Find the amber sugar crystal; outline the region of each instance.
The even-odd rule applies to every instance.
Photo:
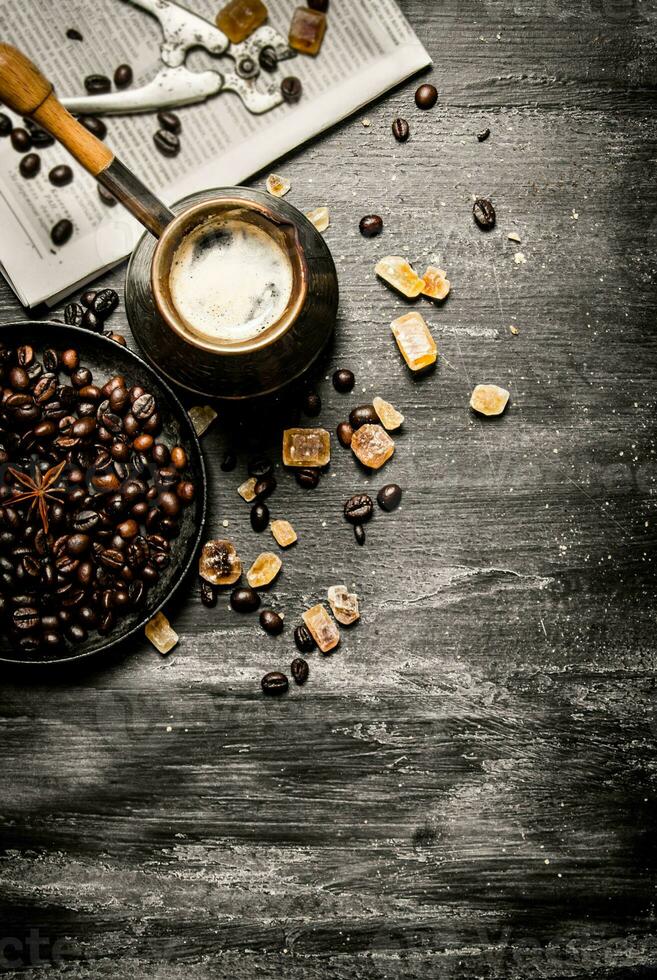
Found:
[[[377,275],[394,288],[408,298],[414,298],[420,295],[425,286],[424,280],[419,278],[405,258],[398,256],[386,256],[377,263],[375,270]]]
[[[268,14],[267,8],[261,0],[230,0],[218,13],[216,19],[216,26],[226,34],[232,43],[242,43],[252,32],[266,21]]]
[[[359,605],[358,596],[354,593],[349,593],[345,585],[332,586],[328,590],[328,600],[332,610],[333,614],[338,622],[344,625],[351,625],[360,618]]]
[[[330,434],[323,428],[292,428],[284,431],[283,436],[283,462],[285,466],[296,467],[324,467],[330,462]]]
[[[234,584],[240,578],[242,569],[240,559],[233,545],[230,541],[222,539],[217,539],[206,542],[204,546],[199,561],[199,575],[214,586]]]
[[[404,416],[394,408],[392,404],[377,396],[373,400],[372,404],[382,424],[387,431],[395,431],[404,423]]]
[[[179,637],[172,628],[168,620],[163,613],[159,612],[149,622],[145,628],[145,633],[147,638],[163,657],[178,643]]]
[[[470,403],[472,409],[482,415],[489,416],[496,416],[503,413],[509,400],[510,394],[508,390],[494,384],[478,384],[472,392]]]
[[[418,312],[410,312],[392,322],[391,328],[400,351],[410,369],[414,371],[419,371],[435,363],[437,358],[437,348],[435,342],[423,317]]]
[[[282,519],[272,520],[270,526],[271,532],[279,546],[285,548],[289,547],[297,541],[297,534],[290,522]]]
[[[276,555],[270,552],[260,553],[247,573],[247,580],[249,585],[255,589],[264,587],[268,585],[276,578],[280,571],[282,566],[282,560]]]
[[[380,469],[395,452],[395,443],[382,426],[375,424],[365,424],[355,431],[352,438],[351,448],[361,463],[373,469]]]
[[[338,628],[322,604],[318,604],[302,613],[302,617],[306,626],[312,635],[322,653],[328,653],[340,643],[340,636]]]
[[[290,47],[302,53],[310,55],[317,55],[321,47],[327,24],[326,14],[304,7],[298,7],[293,15],[288,38]]]
[[[447,297],[450,291],[450,283],[446,276],[445,271],[433,266],[429,266],[423,276],[424,286],[422,290],[422,294],[432,299],[443,300]]]

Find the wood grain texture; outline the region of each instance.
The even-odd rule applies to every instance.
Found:
[[[182,644],[165,662],[141,642],[126,659],[45,685],[5,677],[0,721],[4,762],[0,910],[8,975],[68,977],[239,978],[595,978],[637,980],[655,976],[655,556],[655,118],[657,4],[650,2],[463,0],[402,0],[402,7],[435,59],[439,104],[430,114],[414,109],[412,82],[275,166],[292,181],[291,200],[304,210],[328,203],[332,222],[326,236],[338,265],[342,295],[338,334],[319,378],[324,424],[332,430],[352,405],[381,393],[407,416],[394,459],[371,479],[340,449],[316,492],[305,492],[281,469],[271,514],[291,520],[300,535],[269,600],[286,614],[287,631],[277,640],[263,635],[255,618],[201,607],[195,583],[171,614]],[[250,453],[262,449],[278,456],[279,425],[296,417],[287,399],[263,419],[227,411],[204,439],[212,485],[211,527],[233,539],[246,562],[272,543],[250,531],[247,509],[234,492]],[[453,293],[441,309],[421,303],[442,355],[437,371],[422,380],[411,379],[390,337],[389,323],[406,305],[373,277],[374,261],[383,254],[405,254],[419,267],[431,258],[448,271]],[[332,657],[310,656],[311,680],[280,702],[264,702],[258,690],[262,672],[286,668],[295,653],[290,633],[301,612],[336,582],[354,583],[362,599],[362,620]],[[392,480],[404,486],[403,508],[391,515],[377,513],[361,550],[340,513],[347,495]],[[503,419],[484,425],[467,411],[470,389],[481,380],[509,386],[513,403]],[[472,194],[491,195],[499,213],[496,231],[483,235],[470,218]],[[354,397],[338,395],[324,377],[343,364],[358,374]],[[362,240],[357,220],[374,211],[386,221],[381,239]],[[403,147],[392,140],[389,122],[399,114],[409,118],[413,137]],[[218,466],[227,445],[240,447],[240,468],[226,476]],[[1,288],[2,318],[14,320],[20,311],[6,287]],[[124,266],[102,281],[121,288]],[[488,126],[492,137],[480,145],[475,134]]]

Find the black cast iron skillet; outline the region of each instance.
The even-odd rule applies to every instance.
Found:
[[[156,584],[148,590],[146,604],[140,609],[121,618],[110,634],[105,636],[92,632],[83,644],[68,646],[55,654],[24,654],[13,647],[5,636],[0,636],[0,663],[35,667],[69,663],[104,654],[109,655],[127,640],[140,634],[147,623],[172,597],[193,565],[204,532],[207,503],[207,479],[200,443],[187,414],[175,394],[140,356],[102,335],[56,322],[30,320],[0,326],[0,345],[9,346],[31,344],[40,358],[45,346],[60,350],[74,348],[79,351],[81,364],[92,371],[94,383],[101,385],[115,374],[122,374],[129,385],[141,385],[156,397],[163,424],[161,440],[170,446],[181,445],[187,453],[189,474],[196,487],[196,500],[182,511],[179,536],[171,542],[171,561]]]

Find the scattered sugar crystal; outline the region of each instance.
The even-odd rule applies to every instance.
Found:
[[[247,580],[251,588],[261,588],[267,586],[276,578],[280,571],[282,566],[282,561],[278,556],[270,552],[264,552],[258,556],[247,573]]]
[[[167,618],[162,612],[158,612],[145,627],[145,633],[147,638],[162,656],[168,654],[179,641],[179,637],[172,628]]]
[[[434,266],[429,266],[423,276],[424,287],[422,290],[422,294],[432,299],[444,300],[450,292],[450,283],[446,276],[446,272]]]
[[[276,174],[271,173],[267,178],[266,185],[268,192],[274,196],[279,197],[285,196],[291,188],[291,183],[286,179]]]
[[[325,14],[305,7],[297,7],[293,15],[288,38],[290,47],[305,54],[316,55],[320,50],[326,29],[327,21]]]
[[[395,450],[394,442],[382,426],[375,424],[365,424],[354,432],[351,443],[351,448],[361,463],[373,469],[380,469],[393,454]]]
[[[515,325],[511,325],[509,328],[511,334],[515,336],[519,334],[519,329]]]
[[[400,350],[409,368],[414,371],[419,371],[436,362],[437,354],[436,344],[422,315],[416,312],[410,312],[392,322],[391,327],[394,336]]]
[[[286,548],[297,542],[297,535],[292,525],[287,520],[280,519],[271,521],[270,528],[272,533],[276,541],[280,547]]]
[[[516,264],[520,265],[522,264],[526,264],[527,260],[523,252],[517,252],[514,256],[514,260]]]
[[[248,503],[252,502],[255,498],[255,487],[258,480],[254,477],[250,477],[240,485],[237,489],[238,494]]]
[[[361,121],[363,127],[368,128],[371,126],[371,121],[368,117],[364,117]]]
[[[404,421],[404,416],[396,410],[392,404],[377,396],[373,400],[372,404],[384,428],[389,431],[394,431],[400,427]]]
[[[340,635],[337,627],[322,604],[318,604],[301,614],[304,622],[322,653],[327,653],[334,649],[340,643]]]
[[[513,232],[512,232],[507,235],[508,240],[518,243],[522,242],[521,241],[521,238],[517,233]]]
[[[337,586],[333,586],[328,589],[328,600],[332,610],[333,614],[338,622],[344,625],[350,625],[360,618],[358,595],[349,593],[346,586],[342,585]]]
[[[201,437],[207,430],[212,423],[217,417],[216,411],[209,405],[195,406],[191,407],[188,413],[197,436]]]
[[[424,280],[418,277],[405,258],[398,256],[386,256],[377,263],[375,270],[377,275],[408,298],[413,298],[421,294],[424,288]]]
[[[225,33],[233,44],[241,43],[257,28],[264,23],[268,15],[267,8],[261,0],[230,0],[218,13],[215,21],[218,28]]]
[[[329,211],[327,207],[321,206],[307,213],[306,216],[320,233],[322,233],[328,229],[330,222]]]
[[[330,460],[330,434],[323,428],[292,428],[284,431],[283,436],[283,462],[285,466],[300,467],[322,467],[328,464]]]
[[[230,585],[235,583],[240,577],[242,569],[240,560],[233,545],[229,540],[216,539],[207,542],[204,546],[199,561],[199,573],[202,578],[214,585]]]
[[[505,409],[509,399],[510,395],[509,391],[499,386],[492,384],[481,384],[476,386],[472,393],[470,403],[471,408],[480,414],[487,416],[496,416],[501,414]]]

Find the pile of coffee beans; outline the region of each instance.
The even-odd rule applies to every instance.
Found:
[[[72,301],[65,306],[64,313],[64,320],[66,324],[86,329],[104,334],[123,346],[126,346],[125,336],[106,329],[106,322],[118,306],[119,300],[118,294],[114,289],[106,288],[99,290],[88,290],[83,293],[78,302]]]
[[[44,656],[84,641],[92,630],[107,636],[122,616],[144,607],[150,590],[170,562],[171,542],[179,534],[182,512],[195,497],[195,488],[187,473],[187,455],[181,446],[171,448],[158,440],[163,424],[155,396],[117,374],[103,383],[95,380],[90,369],[81,364],[78,350],[45,349],[40,356],[28,343],[18,347],[0,347],[0,620],[2,629],[25,655]]]

